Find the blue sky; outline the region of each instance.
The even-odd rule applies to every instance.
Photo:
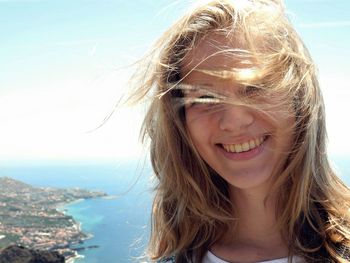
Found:
[[[124,108],[119,109],[106,125],[96,131],[92,132],[111,111],[119,97],[127,88],[126,82],[133,69],[130,65],[142,56],[160,34],[188,8],[191,1],[137,0],[132,1],[124,0],[0,0],[0,121],[2,125],[0,140],[0,160],[99,160],[129,158],[138,154],[141,150],[137,142],[137,131],[141,118],[137,111]],[[350,143],[347,137],[350,126],[348,122],[348,105],[350,97],[350,86],[347,78],[350,74],[350,0],[287,0],[285,3],[290,17],[309,48],[319,68],[320,78],[326,101],[330,143],[330,152],[339,155],[348,155]]]

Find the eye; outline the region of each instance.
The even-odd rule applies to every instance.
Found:
[[[262,89],[257,86],[250,85],[246,86],[245,86],[242,93],[243,93],[244,96],[248,97],[252,97],[261,93]]]
[[[200,96],[196,98],[195,97],[191,103],[191,107],[192,106],[198,105],[203,104],[201,105],[206,104],[214,104],[218,102],[218,99],[212,95],[204,95]]]

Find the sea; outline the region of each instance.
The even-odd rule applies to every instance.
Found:
[[[68,214],[73,216],[75,220],[81,223],[82,230],[93,236],[82,244],[77,245],[77,247],[92,247],[94,248],[78,251],[82,258],[76,259],[75,263],[119,263],[142,262],[142,257],[148,241],[150,228],[150,215],[154,183],[152,179],[152,173],[149,163],[144,160],[122,160],[124,161],[101,162],[81,162],[77,163],[69,162],[0,162],[0,176],[8,176],[38,187],[53,187],[66,188],[77,187],[92,190],[102,190],[111,197],[85,200],[68,204],[61,208]],[[333,156],[331,161],[337,172],[347,185],[350,185],[350,156]]]
[[[140,262],[149,238],[150,222],[150,216],[153,186],[150,166],[144,161],[136,161],[118,161],[105,163],[49,163],[25,162],[24,164],[12,162],[8,164],[0,163],[0,176],[7,176],[38,187],[80,188],[92,190],[101,190],[107,193],[111,198],[89,199],[72,203],[60,208],[64,210],[66,214],[72,215],[76,221],[80,222],[82,231],[93,236],[77,247],[99,246],[88,250],[78,251],[83,257],[75,260],[75,263],[121,263]]]

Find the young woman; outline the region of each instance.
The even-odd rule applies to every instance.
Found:
[[[140,69],[137,90],[133,96],[134,101],[149,100],[150,104],[144,123],[143,135],[150,138],[151,159],[157,182],[152,214],[152,227],[149,251],[151,260],[163,262],[275,262],[348,262],[350,241],[349,216],[349,190],[334,173],[329,164],[327,157],[324,107],[314,65],[305,46],[285,16],[282,3],[277,0],[216,0],[196,7],[171,27],[160,39]]]

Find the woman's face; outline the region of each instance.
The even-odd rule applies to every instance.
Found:
[[[264,113],[246,105],[222,104],[210,104],[196,103],[190,104],[185,107],[187,129],[196,149],[208,165],[212,168],[234,188],[245,189],[255,188],[261,185],[268,185],[269,179],[274,172],[280,170],[290,152],[293,136],[294,117],[287,104],[276,98],[261,98],[253,94],[255,100],[268,106],[268,113]],[[185,77],[183,82],[192,86],[205,88],[227,96],[235,102],[239,102],[243,87],[232,80],[220,78],[203,72],[203,70],[228,70],[234,68],[244,69],[245,64],[224,53],[215,54],[224,48],[235,48],[224,36],[213,36],[202,41],[185,57],[181,74]],[[210,92],[206,95],[199,88],[186,92],[186,98],[197,98],[206,99],[211,97]],[[196,70],[191,70],[196,66]]]

